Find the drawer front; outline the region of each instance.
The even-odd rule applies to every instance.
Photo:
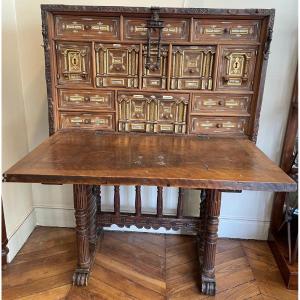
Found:
[[[78,83],[87,84],[91,85],[91,49],[90,44],[86,43],[73,43],[67,42],[65,43],[59,43],[56,45],[57,63],[57,79],[59,84]]]
[[[189,35],[189,20],[185,19],[180,20],[172,19],[163,19],[164,23],[164,27],[162,31],[162,40],[181,41],[188,41]],[[147,40],[147,29],[146,27],[147,23],[147,19],[131,18],[124,18],[124,39],[131,40]],[[153,38],[158,37],[153,34]]]
[[[72,38],[72,37],[81,38],[98,38],[104,40],[118,40],[120,36],[120,25],[119,18],[103,17],[73,16],[55,16],[55,33],[57,37]]]
[[[213,94],[214,95],[208,94],[194,94],[192,100],[191,113],[212,112],[210,113],[219,112],[229,113],[231,112],[244,114],[248,114],[248,110],[250,106],[251,96],[247,95],[225,95],[221,94],[217,95]]]
[[[125,93],[119,93],[118,98],[118,108],[119,118],[118,130],[130,132],[131,131],[148,132],[157,133],[159,132],[186,133],[186,127],[187,109],[189,98],[188,94],[156,94],[146,93],[136,94],[123,92]]]
[[[174,46],[172,54],[171,77],[171,89],[192,89],[211,90],[213,86],[213,75],[215,60],[215,56],[216,48],[209,46]]]
[[[257,47],[229,46],[222,46],[220,50],[219,63],[219,70],[217,82],[217,89],[222,90],[253,90],[253,79],[255,70],[257,54]]]
[[[96,130],[114,131],[115,118],[113,113],[94,113],[74,112],[64,112],[60,114],[60,125],[61,129],[68,128],[76,128]]]
[[[260,29],[260,22],[256,20],[213,20],[195,19],[193,25],[193,41],[214,40],[239,40],[243,41],[247,40],[252,41],[259,41]]]
[[[142,81],[143,87],[143,88],[152,89],[166,89],[166,78],[152,77],[143,77],[143,83]]]
[[[59,108],[90,108],[100,110],[110,110],[114,109],[114,92],[110,91],[103,91],[75,90],[77,91],[69,90],[59,90]]]
[[[130,45],[126,46],[118,44],[95,44],[96,62],[96,77],[102,80],[96,80],[97,87],[105,87],[109,86],[116,87],[138,87],[139,54],[139,45]]]
[[[190,131],[192,134],[215,135],[246,135],[247,133],[248,118],[244,117],[211,117],[195,116],[191,116],[190,124],[191,128]]]
[[[113,77],[102,77],[100,76],[96,78],[96,86],[99,87],[110,87],[114,88],[120,87],[127,88],[138,88],[138,78],[133,78]]]

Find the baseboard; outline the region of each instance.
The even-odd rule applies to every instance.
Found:
[[[33,209],[27,216],[17,229],[11,236],[8,241],[8,245],[9,251],[7,258],[8,263],[12,261],[15,256],[22,247],[34,229],[36,225],[36,219],[35,210]]]
[[[270,222],[253,219],[240,219],[229,217],[220,217],[219,237],[262,240],[267,240]],[[73,209],[61,208],[35,207],[36,217],[37,221],[37,225],[44,226],[69,227],[75,227],[74,211]],[[113,225],[107,229],[111,230],[122,231],[147,232],[156,233],[181,234],[183,232],[171,230],[168,230],[161,228],[159,230],[149,229],[139,229],[132,225],[130,228],[120,228],[115,225]]]

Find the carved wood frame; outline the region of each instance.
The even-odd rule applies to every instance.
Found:
[[[251,140],[256,143],[259,126],[259,120],[263,93],[269,54],[270,52],[270,45],[272,37],[275,13],[275,9],[232,9],[198,8],[174,8],[160,7],[160,15],[163,17],[168,14],[186,16],[204,15],[220,17],[236,17],[243,18],[247,17],[254,18],[262,18],[265,26],[263,26],[262,39],[265,44],[263,48],[263,61],[259,68],[258,73],[261,74],[260,80],[255,82],[256,87],[254,90],[256,91],[253,97],[256,98],[255,117],[252,123],[253,125],[251,129]],[[109,6],[97,6],[65,5],[49,5],[41,5],[42,27],[43,42],[45,61],[45,73],[47,89],[48,111],[49,133],[51,136],[54,132],[54,115],[51,71],[51,62],[49,39],[49,33],[48,20],[49,14],[57,12],[78,14],[84,12],[85,14],[102,13],[135,14],[143,14],[146,16],[151,16],[151,11],[150,7],[131,7]]]

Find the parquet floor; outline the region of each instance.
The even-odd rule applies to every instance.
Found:
[[[297,292],[286,290],[274,260],[266,242],[220,239],[218,243],[216,262],[217,294],[215,298],[206,296],[200,294],[197,285],[199,271],[197,262],[195,238],[189,236],[165,235],[138,233],[105,232],[103,240],[96,257],[88,287],[82,288],[72,287],[70,283],[73,271],[76,265],[76,256],[74,247],[75,235],[73,229],[37,227],[14,260],[3,273],[3,299],[43,300],[56,299],[86,300],[95,299],[185,299],[189,300],[200,299],[244,299],[263,300],[276,299],[280,300],[297,299]]]

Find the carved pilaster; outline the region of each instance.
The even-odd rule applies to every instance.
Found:
[[[264,55],[264,59],[267,60],[269,56],[270,52],[270,45],[272,40],[273,32],[273,28],[271,27],[268,28],[267,38],[265,44]]]
[[[217,190],[207,190],[207,195],[205,203],[206,217],[206,234],[204,240],[204,248],[203,263],[201,269],[202,293],[210,295],[214,295],[216,290],[215,275],[215,261],[216,247],[218,235],[217,234],[218,230],[219,218],[221,203],[221,193]]]

